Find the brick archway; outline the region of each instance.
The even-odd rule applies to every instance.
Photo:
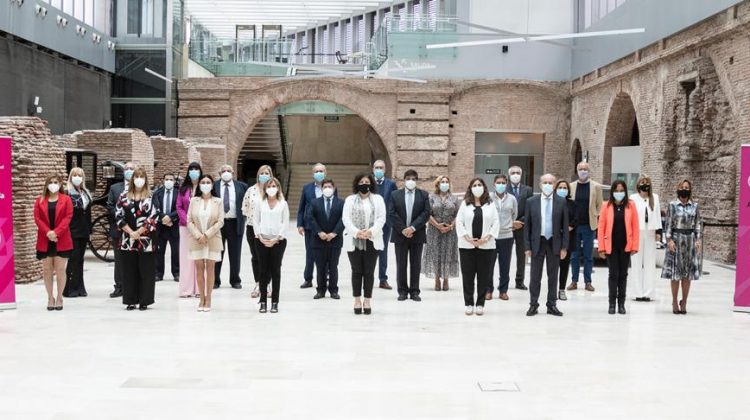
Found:
[[[611,183],[612,147],[627,146],[632,145],[634,132],[638,123],[635,107],[630,95],[624,92],[618,92],[614,97],[610,106],[608,114],[602,153],[603,158],[602,165],[602,181],[605,185]]]
[[[270,83],[251,91],[233,92],[230,97],[230,112],[229,133],[226,141],[228,161],[235,163],[247,138],[261,119],[278,106],[306,100],[316,100],[329,102],[346,107],[366,121],[380,137],[380,141],[370,145],[375,156],[386,161],[389,169],[394,167],[391,163],[391,156],[395,156],[396,146],[396,99],[394,95],[378,94],[360,89],[344,80],[328,79],[306,79],[275,82]]]

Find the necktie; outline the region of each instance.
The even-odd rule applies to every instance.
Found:
[[[544,234],[545,238],[549,240],[552,236],[552,202],[551,198],[544,198],[545,206],[545,221],[546,221]]]
[[[171,191],[170,189],[167,193],[165,206],[166,212],[168,215],[171,211]]]
[[[412,219],[412,213],[414,201],[414,192],[412,191],[407,191],[406,200],[407,221],[406,226],[407,224],[407,227],[411,225]]]
[[[228,182],[224,184],[224,193],[223,202],[224,210],[225,214],[229,212],[230,210],[230,199],[229,184]]]
[[[513,192],[514,196],[518,197],[516,196],[518,196],[518,186],[514,186],[514,194]]]
[[[329,198],[327,198],[325,204],[325,210],[327,218],[331,217],[330,216],[330,211],[331,199]]]

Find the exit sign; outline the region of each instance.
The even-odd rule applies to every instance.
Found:
[[[339,116],[324,116],[324,121],[327,122],[335,122],[335,123],[339,122]]]

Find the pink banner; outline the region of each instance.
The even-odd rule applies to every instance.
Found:
[[[8,137],[0,137],[0,309],[15,308],[15,283],[14,260],[13,233],[12,208],[12,185],[11,162],[11,145],[12,139]]]
[[[738,235],[737,241],[736,274],[736,282],[734,300],[735,310],[750,312],[750,144],[741,146],[741,164],[740,177]]]

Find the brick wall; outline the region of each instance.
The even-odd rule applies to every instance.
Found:
[[[151,143],[151,139],[145,135],[143,131],[135,129],[109,129],[105,130],[87,130],[75,133],[78,148],[93,151],[97,153],[100,170],[105,161],[109,160],[125,162],[132,161],[138,167],[142,167],[146,170],[149,180],[149,184],[153,186],[154,176],[154,150]]]
[[[186,141],[180,139],[157,136],[151,138],[152,147],[154,151],[155,162],[154,173],[154,185],[161,185],[165,174],[171,174],[177,176],[184,177],[190,162],[196,161],[200,162],[200,154],[194,146],[189,145]]]

